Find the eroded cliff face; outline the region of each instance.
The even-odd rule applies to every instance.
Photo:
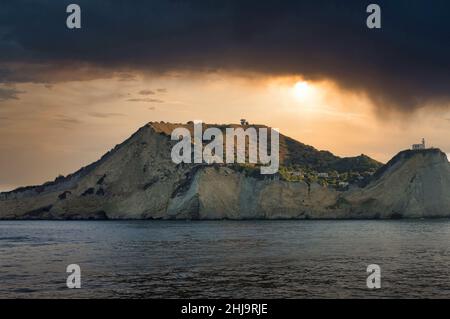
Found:
[[[152,217],[159,218],[164,216],[175,184],[181,180],[188,168],[174,165],[170,157],[171,140],[165,135],[148,125],[142,128],[129,139],[117,147],[97,162],[62,180],[46,185],[35,187],[31,187],[7,193],[0,194],[0,218],[51,219],[62,219],[147,218]]]
[[[339,193],[332,189],[315,184],[309,185],[303,182],[288,182],[270,178],[261,179],[250,177],[226,167],[205,167],[197,173],[188,191],[175,197],[170,203],[168,210],[168,216],[172,218],[189,218],[188,212],[195,208],[195,218],[202,219],[221,219],[225,218],[236,219],[290,219],[327,218],[331,216],[336,216],[338,210],[330,208],[337,200]]]
[[[347,206],[349,217],[354,218],[399,218],[450,217],[450,165],[445,154],[437,149],[429,149],[420,151],[405,151],[400,153],[376,174],[375,180],[365,187],[360,189],[355,189],[344,196],[344,206]]]
[[[97,162],[67,177],[36,187],[29,187],[6,193],[0,194],[0,219],[217,219],[252,219],[393,218],[450,217],[450,167],[445,154],[436,149],[421,151],[407,151],[399,154],[376,174],[372,182],[363,188],[352,187],[349,191],[342,192],[313,183],[280,181],[276,176],[251,177],[230,167],[219,165],[212,166],[188,164],[175,165],[171,160],[170,151],[174,142],[170,140],[170,124],[150,123],[142,128],[126,141],[107,154]]]

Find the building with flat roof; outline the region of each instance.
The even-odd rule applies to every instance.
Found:
[[[412,150],[422,150],[426,149],[425,140],[423,137],[422,142],[421,144],[413,144],[412,146]]]

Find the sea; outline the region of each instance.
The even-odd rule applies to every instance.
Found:
[[[135,298],[139,299],[166,298],[424,298],[450,298],[450,220],[352,220],[330,221],[321,220],[245,221],[0,221],[0,298]],[[68,266],[74,264],[80,267],[80,289],[71,289],[67,287]],[[367,269],[371,264],[379,267],[379,288],[368,285],[368,278],[372,273]]]

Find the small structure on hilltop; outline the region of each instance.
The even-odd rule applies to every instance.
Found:
[[[245,119],[241,119],[240,122],[242,126],[250,125],[249,124],[249,122]]]
[[[426,149],[425,140],[423,137],[422,142],[421,144],[413,144],[412,146],[412,150],[422,150]]]

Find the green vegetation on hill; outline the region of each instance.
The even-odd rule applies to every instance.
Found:
[[[374,172],[382,166],[383,164],[363,154],[359,156],[342,158],[335,155],[327,151],[320,151],[311,146],[309,146],[284,136],[280,136],[280,160],[283,165],[289,167],[294,166],[319,172],[327,172],[337,171],[338,173],[353,172],[363,173],[370,172]]]
[[[303,181],[309,184],[316,182],[321,185],[343,190],[348,188],[351,185],[364,185],[367,180],[371,177],[374,172],[372,169],[360,172],[350,170],[346,172],[330,171],[323,173],[310,169],[296,166],[286,167],[284,166],[279,168],[279,175],[282,180],[293,182]]]
[[[320,151],[313,147],[297,141],[284,135],[280,134],[279,144],[280,166],[278,174],[269,176],[265,175],[260,175],[260,165],[256,164],[237,164],[227,165],[235,170],[243,173],[247,176],[263,179],[272,178],[278,178],[282,180],[293,182],[303,181],[309,184],[316,182],[322,185],[343,190],[354,184],[363,185],[383,164],[363,154],[359,156],[342,158],[335,155],[328,151]],[[256,124],[254,128],[265,127]],[[248,140],[246,146],[248,153]]]
[[[281,179],[294,182],[299,181],[303,181],[309,184],[316,182],[324,186],[332,187],[338,189],[346,189],[350,185],[363,185],[383,164],[363,154],[359,156],[342,158],[335,155],[328,151],[321,151],[285,136],[280,135],[280,165],[279,174]]]
[[[282,134],[279,134],[279,143],[280,167],[285,167],[289,170],[295,170],[299,169],[318,173],[319,172],[330,173],[335,171],[340,174],[347,173],[356,172],[360,174],[373,173],[383,165],[381,163],[365,155],[342,158],[335,155],[328,151],[321,151],[311,146],[304,144]],[[227,128],[241,128],[245,130],[252,128],[257,131],[261,128],[268,128],[268,133],[270,128],[264,125],[252,124],[243,126],[238,124],[203,124],[203,131],[211,127],[220,128],[225,137]],[[182,126],[189,130],[193,136],[194,131],[193,121],[186,124],[156,123],[152,123],[152,126],[156,126],[158,130],[168,135],[176,128]],[[246,148],[248,152],[248,139],[246,139]],[[271,137],[269,133],[268,139],[269,145]],[[223,141],[225,151],[226,138]],[[203,141],[205,145],[210,142]]]

